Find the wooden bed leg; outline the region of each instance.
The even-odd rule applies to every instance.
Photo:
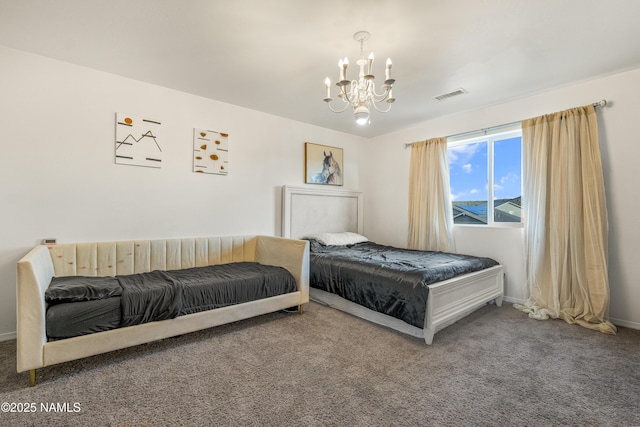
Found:
[[[31,369],[30,371],[29,369],[30,386],[33,387],[36,385],[36,371],[35,369]]]
[[[303,314],[303,305],[301,304],[297,306],[299,307],[298,308],[299,314]]]
[[[503,299],[503,296],[502,295],[498,297],[495,300],[495,302],[496,306],[501,307]]]

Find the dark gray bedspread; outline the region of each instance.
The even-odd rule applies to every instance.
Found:
[[[348,246],[323,246],[312,240],[310,262],[310,286],[329,292],[375,311],[397,318],[417,327],[423,328],[429,284],[445,280],[464,274],[488,268],[499,264],[495,260],[458,254],[401,249],[369,242]]]
[[[110,298],[92,300],[77,302],[71,302],[55,304],[49,306],[46,312],[46,332],[49,340],[62,339],[99,332],[115,329],[120,326],[121,318],[121,305],[119,296],[109,297]]]
[[[127,326],[154,321],[174,318],[180,315],[189,314],[260,299],[297,290],[295,279],[287,270],[281,267],[269,266],[253,262],[237,262],[233,263],[168,271],[160,271],[122,276],[116,276],[123,290],[121,298],[122,308],[122,326]]]
[[[45,294],[45,299],[49,306],[47,312],[47,329],[49,338],[64,338],[148,322],[169,319],[179,316],[265,298],[297,291],[296,280],[285,268],[250,262],[233,263],[168,271],[157,270],[152,272],[111,277],[81,278],[74,276],[54,280]],[[113,291],[115,285],[117,292]]]
[[[153,321],[165,320],[177,317],[182,306],[183,284],[176,278],[172,272],[156,270],[151,272],[116,277],[122,289],[121,302],[122,313],[121,326],[125,327]]]
[[[183,302],[180,315],[190,314],[266,298],[297,291],[297,283],[291,273],[282,267],[265,265],[253,262],[240,262],[213,266],[179,270],[170,272],[183,286]]]

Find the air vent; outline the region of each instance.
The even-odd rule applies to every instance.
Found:
[[[440,101],[442,101],[450,98],[453,97],[467,93],[467,91],[462,88],[459,88],[438,96],[433,97],[436,99]]]

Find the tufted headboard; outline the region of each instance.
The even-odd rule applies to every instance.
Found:
[[[152,240],[83,243],[73,243],[48,246],[53,264],[55,276],[70,276],[74,275],[91,276],[108,276],[132,274],[160,270],[172,270],[232,262],[255,261],[256,236],[230,236],[226,237],[192,238]]]

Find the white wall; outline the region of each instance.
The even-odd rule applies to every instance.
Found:
[[[640,211],[635,165],[640,155],[640,148],[637,125],[640,112],[640,70],[635,70],[581,83],[476,111],[466,112],[426,121],[417,127],[386,135],[368,141],[367,159],[362,164],[361,188],[365,192],[366,232],[373,240],[383,243],[402,246],[407,244],[408,216],[407,198],[410,149],[404,149],[404,144],[433,137],[450,135],[508,123],[605,99],[609,101],[609,106],[599,111],[599,130],[609,214],[609,272],[611,296],[610,318],[618,325],[640,328],[640,310],[636,309],[640,301],[640,263],[636,260],[640,247],[640,228],[635,214]],[[524,280],[522,231],[517,229],[493,229],[456,226],[454,234],[457,249],[462,252],[485,254],[492,256],[505,265],[507,273],[506,292],[508,299],[514,301],[524,299],[528,296]],[[444,102],[456,102],[454,98]]]
[[[430,120],[418,127],[368,140],[239,107],[6,48],[0,47],[0,284],[0,340],[15,336],[15,268],[17,260],[45,237],[55,237],[63,242],[263,233],[280,234],[280,185],[303,183],[303,146],[305,141],[344,147],[345,165],[345,188],[365,191],[365,232],[374,242],[406,246],[408,170],[410,150],[403,147],[405,143],[497,125],[589,103],[605,98],[612,104],[600,112],[600,132],[610,219],[610,258],[611,316],[616,323],[640,328],[640,311],[633,309],[640,301],[640,263],[634,261],[640,239],[640,228],[634,223],[640,204],[633,178],[635,160],[640,152],[634,124],[640,116],[640,70],[631,71],[478,110]],[[159,119],[167,135],[162,169],[151,169],[113,164],[115,112]],[[456,247],[462,252],[491,256],[505,264],[507,272],[507,296],[512,300],[526,299],[521,230],[455,227]],[[230,133],[230,175],[224,176],[191,173],[192,130],[196,126]]]
[[[360,186],[358,165],[359,149],[365,146],[360,138],[164,88],[14,50],[0,47],[0,340],[15,336],[15,296],[16,262],[44,237],[54,237],[63,242],[250,234],[280,234],[280,186],[303,184],[304,141],[344,147],[346,187],[356,189]],[[163,145],[163,164],[161,169],[114,165],[115,112],[159,120],[166,135]],[[228,176],[192,173],[192,135],[194,126],[230,133],[230,164]]]

